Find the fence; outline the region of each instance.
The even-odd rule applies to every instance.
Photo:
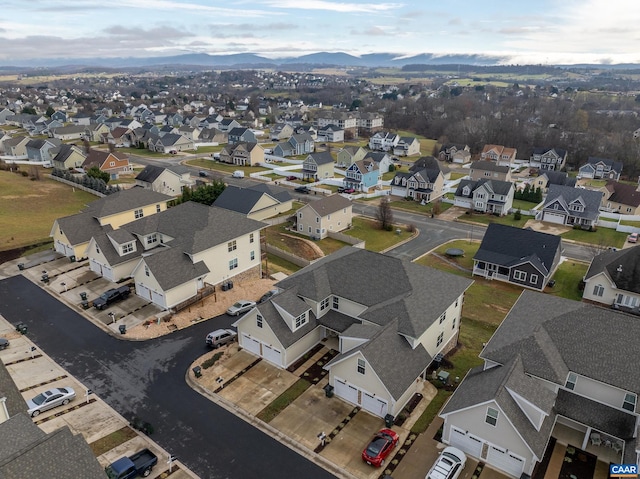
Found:
[[[171,309],[171,313],[176,313],[182,310],[203,299],[208,296],[212,295],[215,291],[215,287],[211,285],[207,285],[194,296],[178,304]]]
[[[327,236],[333,239],[347,243],[357,248],[365,249],[365,241],[359,239],[342,233],[330,231],[327,234]]]
[[[640,227],[621,224],[623,222],[636,222],[640,223],[640,216],[636,215],[624,215],[616,213],[606,212],[600,212],[598,221],[597,222],[597,226],[617,230],[615,231],[626,233],[640,233]]]
[[[106,196],[106,195],[97,191],[79,184],[72,181],[67,180],[63,178],[51,175],[47,175],[49,178],[60,182],[74,187],[92,194],[101,198]]]
[[[265,248],[267,252],[286,260],[298,266],[303,267],[308,266],[312,262],[285,251],[278,248],[267,243]]]

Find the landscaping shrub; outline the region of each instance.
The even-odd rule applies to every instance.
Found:
[[[224,353],[222,352],[217,352],[210,358],[204,361],[201,365],[202,369],[207,369],[212,366],[222,357]]]
[[[514,214],[514,220],[517,221],[521,220],[521,211],[518,209]]]

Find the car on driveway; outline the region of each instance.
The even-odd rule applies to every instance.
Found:
[[[639,238],[639,234],[637,233],[632,233],[628,235],[627,241],[630,243],[637,243]]]
[[[9,344],[9,340],[8,340],[4,338],[0,338],[0,350],[4,350],[4,349],[8,348]]]
[[[288,181],[293,181],[299,179],[295,176],[287,176],[286,179]]]
[[[278,293],[278,289],[274,289],[267,292],[263,295],[260,298],[257,302],[259,304],[263,303],[267,301],[272,297]]]
[[[301,186],[297,187],[293,190],[299,193],[309,194],[310,193],[310,189],[308,187],[304,186]]]
[[[226,314],[233,316],[237,316],[246,312],[252,309],[257,304],[253,301],[245,300],[240,300],[227,309]]]
[[[214,349],[226,344],[234,341],[237,336],[237,332],[229,329],[219,329],[208,334],[206,338],[206,344],[210,347]]]
[[[425,477],[425,479],[457,479],[464,468],[466,461],[466,456],[464,452],[454,447],[446,447],[440,454],[434,464]]]
[[[399,440],[398,434],[394,431],[390,429],[383,429],[378,431],[368,445],[362,452],[362,458],[366,463],[375,467],[381,467],[385,462],[385,460],[396,446]]]
[[[347,188],[345,189],[344,189],[343,193],[350,194],[355,193],[356,190],[352,188]]]
[[[32,399],[27,400],[28,412],[32,417],[36,417],[42,412],[62,405],[66,405],[76,397],[75,391],[69,387],[62,387],[60,388],[53,388],[45,391],[39,394]]]

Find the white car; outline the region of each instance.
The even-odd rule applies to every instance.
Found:
[[[424,479],[457,479],[461,473],[466,463],[466,455],[460,450],[454,447],[446,447],[440,454],[438,458]]]
[[[227,309],[226,314],[233,316],[237,316],[246,312],[252,309],[257,305],[254,301],[242,300],[235,303]]]
[[[42,412],[58,406],[67,404],[76,397],[75,391],[69,387],[63,387],[61,388],[53,388],[45,391],[39,394],[32,399],[27,400],[28,412],[32,417],[36,417]]]

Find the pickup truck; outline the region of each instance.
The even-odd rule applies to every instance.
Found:
[[[123,457],[117,460],[104,469],[110,479],[132,479],[140,476],[145,477],[149,476],[153,468],[158,462],[157,456],[151,451],[146,448],[128,457]]]
[[[96,309],[101,310],[105,308],[110,304],[128,297],[130,293],[130,289],[128,285],[127,285],[116,288],[113,288],[105,292],[100,296],[93,301],[93,304]]]

